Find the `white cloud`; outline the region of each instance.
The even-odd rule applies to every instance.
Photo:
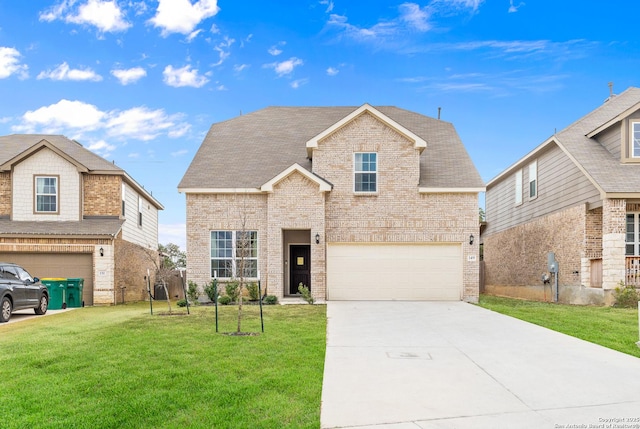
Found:
[[[20,63],[19,59],[21,56],[20,52],[14,48],[4,47],[0,47],[0,79],[6,78],[16,73],[20,79],[26,79],[28,76],[28,66]]]
[[[111,71],[111,74],[119,80],[122,85],[126,85],[136,82],[147,74],[145,69],[141,67],[135,67],[128,69],[115,69]]]
[[[209,80],[205,76],[199,75],[197,69],[191,69],[190,64],[181,68],[175,69],[170,65],[165,67],[163,73],[165,85],[166,84],[173,87],[183,87],[187,86],[199,88],[205,85]]]
[[[303,60],[292,56],[289,60],[267,64],[264,65],[264,67],[269,68],[273,68],[277,75],[280,77],[291,74],[294,71],[295,67],[299,66],[304,64]]]
[[[338,68],[330,67],[326,70],[327,75],[332,76],[334,76],[338,74],[339,72]]]
[[[228,50],[235,41],[236,40],[225,36],[223,41],[213,48],[219,55],[219,59],[217,63],[212,64],[213,67],[218,66],[222,64],[230,55],[230,51]]]
[[[27,112],[21,117],[21,124],[12,127],[13,132],[65,134],[73,138],[80,138],[90,133],[96,144],[100,145],[100,141],[106,141],[108,137],[124,140],[133,139],[148,141],[162,135],[166,135],[172,138],[182,136],[190,129],[190,125],[184,121],[181,114],[168,115],[163,109],[153,110],[143,106],[137,107],[122,111],[117,110],[106,112],[99,109],[94,105],[82,102],[63,99],[57,103]],[[96,146],[97,150],[113,150],[106,146]]]
[[[236,66],[235,64],[233,68],[235,72],[240,72],[249,67],[251,67],[247,64],[237,64]]]
[[[404,3],[399,6],[400,14],[400,20],[406,22],[409,26],[414,28],[419,31],[424,32],[429,31],[432,27],[428,21],[431,15],[431,12],[428,7],[421,8],[418,4],[412,3]]]
[[[510,6],[508,10],[508,13],[516,13],[520,7],[524,6],[525,4],[524,2],[520,2],[517,6],[514,5],[513,0],[510,0]]]
[[[297,89],[303,85],[307,84],[309,80],[310,79],[305,78],[303,79],[299,79],[292,82],[291,82],[290,86],[294,89]]]
[[[189,43],[193,41],[197,36],[199,34],[204,30],[200,29],[199,29],[192,32],[186,37],[186,41]]]
[[[286,43],[285,41],[282,41],[272,46],[268,49],[268,53],[273,56],[277,56],[281,54],[283,51],[283,50],[279,48],[287,44]]]
[[[41,13],[39,17],[41,21],[45,21],[50,22],[56,20],[62,20],[69,23],[94,26],[102,32],[116,32],[125,31],[132,26],[125,19],[122,11],[115,0],[89,0],[75,8],[77,0],[63,0],[62,2]]]
[[[165,37],[172,33],[178,33],[187,35],[193,32],[197,25],[202,21],[217,14],[219,10],[217,4],[217,0],[199,0],[192,4],[190,0],[159,0],[159,4],[155,16],[148,21],[155,26],[160,28],[162,36]]]
[[[331,12],[333,10],[334,6],[334,4],[332,0],[321,0],[319,3],[323,5],[326,5],[327,7],[325,11],[327,13]]]
[[[106,113],[99,110],[96,106],[82,102],[63,99],[57,103],[47,106],[42,107],[33,111],[27,111],[22,118],[22,124],[12,128],[16,131],[34,133],[38,130],[54,134],[61,133],[65,130],[84,131],[92,131],[101,127],[101,123],[106,116]]]
[[[71,69],[67,63],[65,61],[53,70],[47,70],[38,74],[37,79],[50,79],[56,81],[92,81],[96,82],[102,80],[102,77],[89,68],[81,69]]]
[[[99,140],[89,144],[86,148],[101,156],[107,158],[117,147],[111,144],[110,144],[103,140]]]

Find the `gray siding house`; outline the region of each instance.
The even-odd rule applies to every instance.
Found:
[[[486,193],[486,227],[483,231],[485,270],[485,291],[491,294],[549,301],[553,299],[551,285],[543,285],[542,274],[547,272],[547,253],[554,252],[559,265],[559,298],[561,302],[580,304],[612,304],[612,290],[622,282],[640,286],[640,88],[630,88],[617,96],[612,95],[601,106],[545,141],[488,183]]]
[[[236,257],[241,243],[250,242],[250,252],[246,255],[244,277],[254,281],[259,278],[269,294],[282,298],[298,295],[298,283],[306,285],[317,300],[478,300],[479,251],[470,236],[478,237],[478,193],[484,191],[484,185],[452,124],[395,107],[374,107],[366,104],[359,107],[271,107],[213,125],[177,188],[187,196],[187,277],[203,287],[215,276],[224,282],[239,276],[241,265]]]

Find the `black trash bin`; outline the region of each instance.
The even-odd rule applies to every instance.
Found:
[[[163,285],[161,284],[155,284],[154,287],[154,299],[157,300],[166,300],[167,298],[165,290]]]

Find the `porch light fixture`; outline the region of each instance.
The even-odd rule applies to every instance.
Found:
[[[99,250],[100,256],[103,257],[104,255],[104,249],[101,247]]]
[[[474,240],[474,236],[472,233],[469,237],[469,244],[472,245],[473,245]]]
[[[318,244],[319,244],[320,240],[320,238],[319,233],[316,233],[315,238],[315,243]]]

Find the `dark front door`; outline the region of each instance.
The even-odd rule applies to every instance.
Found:
[[[310,245],[290,245],[290,281],[289,294],[299,294],[298,285],[301,283],[306,286],[311,290],[310,277]]]

